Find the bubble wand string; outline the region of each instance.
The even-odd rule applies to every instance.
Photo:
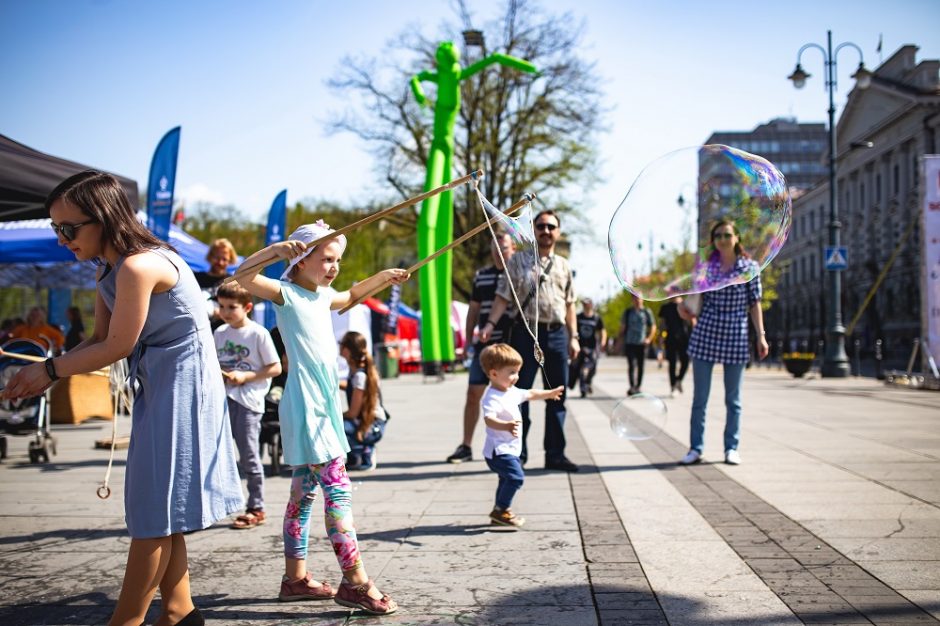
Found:
[[[110,455],[106,472],[103,483],[97,488],[96,495],[103,500],[109,498],[112,493],[109,485],[117,439],[117,424],[119,409],[123,406],[130,415],[132,410],[133,400],[133,393],[131,389],[131,384],[127,381],[128,373],[127,359],[122,359],[111,366],[109,376],[112,389],[113,405],[112,431]]]
[[[406,200],[391,207],[379,211],[353,223],[336,230],[307,244],[304,249],[310,249],[321,243],[328,241],[380,219],[386,215],[421,202],[426,199],[452,189],[468,182],[475,182],[484,176],[484,172],[481,168],[441,186]],[[278,255],[273,254],[246,267],[239,267],[232,276],[227,276],[221,284],[228,284],[238,279],[254,273],[282,260]]]
[[[411,266],[406,270],[410,275],[418,270],[443,254],[459,245],[487,228],[488,223],[484,223],[479,225],[445,246],[436,251],[432,254]],[[368,298],[380,292],[388,286],[390,282],[384,282],[343,307],[338,311],[342,315]],[[519,210],[531,202],[535,197],[535,193],[526,193],[521,200],[507,209],[503,214],[509,215]]]
[[[548,377],[544,367],[544,354],[538,340],[538,323],[539,315],[538,296],[537,292],[541,283],[541,262],[538,256],[537,245],[534,230],[530,234],[536,248],[533,252],[536,272],[535,283],[535,332],[530,328],[510,275],[506,259],[503,255],[502,249],[498,244],[498,237],[492,226],[493,218],[483,202],[487,202],[476,184],[475,189],[482,210],[486,218],[486,223],[496,244],[495,248],[499,255],[503,265],[506,278],[516,306],[522,319],[524,327],[533,340],[533,349],[534,357],[542,372],[546,381]]]

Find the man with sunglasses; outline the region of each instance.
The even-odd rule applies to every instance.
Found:
[[[536,335],[544,357],[543,382],[545,390],[561,385],[567,390],[569,360],[577,358],[580,351],[575,305],[576,301],[571,272],[567,259],[555,254],[555,246],[561,235],[559,215],[551,210],[543,210],[535,216],[534,225],[538,251],[536,260],[534,251],[517,252],[508,260],[506,271],[500,278],[490,315],[481,333],[481,342],[486,342],[513,300],[512,290],[506,278],[508,273],[524,314],[517,313],[510,337],[510,343],[524,358],[517,384],[518,388],[531,388],[539,368],[534,356],[534,342],[529,332],[530,328]],[[565,456],[564,424],[566,415],[565,394],[559,399],[546,401],[544,446],[546,469],[576,472],[579,468]],[[523,425],[521,461],[527,461],[527,438],[530,422],[528,402],[521,405]],[[536,281],[536,261],[541,265],[540,277]],[[535,317],[536,308],[538,312],[538,326]]]

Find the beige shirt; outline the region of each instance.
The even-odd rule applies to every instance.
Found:
[[[507,272],[501,273],[495,294],[509,301],[511,309],[524,304],[526,320],[531,324],[535,322],[536,300],[538,307],[538,324],[565,324],[568,305],[576,301],[571,271],[567,259],[555,254],[539,258],[541,266],[541,282],[536,299],[534,291],[534,286],[538,278],[538,271],[533,259],[535,251],[521,251],[514,254],[507,262]],[[505,280],[508,272],[518,303],[513,296],[509,281]]]

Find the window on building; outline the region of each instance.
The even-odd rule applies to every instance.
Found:
[[[893,165],[893,193],[895,196],[899,194],[900,190],[900,169],[898,164]]]
[[[881,174],[877,174],[875,180],[875,184],[876,188],[875,191],[875,202],[879,204],[882,200],[882,193]]]

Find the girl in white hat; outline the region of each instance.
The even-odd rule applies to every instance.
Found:
[[[248,258],[241,267],[249,267],[273,254],[290,262],[280,281],[264,277],[256,271],[238,277],[239,283],[254,295],[272,302],[290,366],[279,413],[285,463],[294,466],[290,495],[284,519],[285,569],[279,600],[332,600],[341,605],[379,615],[393,613],[397,608],[395,601],[379,591],[367,575],[360,557],[351,508],[351,484],[344,464],[349,448],[344,431],[337,365],[338,351],[329,310],[341,308],[382,283],[401,284],[410,277],[402,268],[383,270],[343,292],[325,291],[336,278],[347,239],[342,235],[311,247],[307,245],[333,231],[321,221],[299,227],[286,241],[271,245]],[[344,576],[337,591],[329,583],[315,581],[306,569],[306,555],[313,498],[318,485],[323,489],[326,528]]]

